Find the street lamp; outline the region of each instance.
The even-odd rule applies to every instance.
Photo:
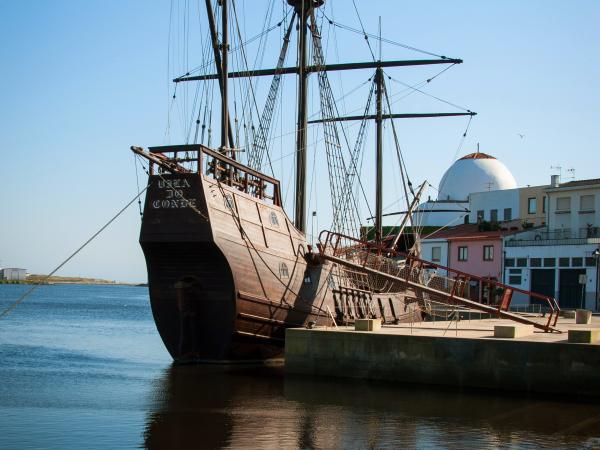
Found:
[[[600,248],[596,248],[592,253],[592,257],[595,259],[596,271],[596,290],[595,294],[596,300],[596,310],[600,309],[599,304],[599,295],[598,297],[599,291],[599,281],[600,269],[599,265],[600,255]]]

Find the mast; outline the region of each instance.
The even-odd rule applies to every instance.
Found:
[[[220,0],[222,7],[222,38],[221,49],[222,96],[221,125],[221,151],[225,154],[229,147],[228,138],[228,125],[229,121],[228,110],[228,49],[229,46],[228,41],[228,0]]]
[[[383,71],[381,67],[377,67],[375,75],[376,89],[376,202],[375,225],[375,238],[377,243],[381,243],[382,233],[382,200],[383,192],[382,188],[383,184],[382,179],[382,161],[383,143],[382,139],[383,119],[382,102],[383,80]]]
[[[295,219],[295,227],[304,233],[306,229],[306,166],[307,156],[306,152],[307,132],[307,104],[308,72],[306,71],[307,63],[307,32],[309,11],[311,7],[312,0],[293,0],[294,5],[299,18],[299,43],[298,80],[298,101],[297,124],[296,154]]]
[[[218,81],[221,94],[223,93],[223,82],[224,78],[223,76],[221,56],[219,50],[218,37],[214,13],[211,3],[211,0],[205,0],[205,2],[210,32],[214,58],[217,71],[216,77]],[[233,131],[231,127],[231,123],[228,119],[228,127],[227,125],[229,139],[229,143],[233,146],[234,144]],[[231,156],[235,158],[235,153]]]
[[[391,250],[395,250],[395,248],[400,238],[409,219],[413,220],[411,217],[414,210],[418,205],[421,196],[424,189],[427,185],[427,181],[424,181],[417,192],[406,213],[402,220],[401,225],[393,241],[391,246],[389,247]]]

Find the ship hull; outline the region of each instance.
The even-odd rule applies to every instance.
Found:
[[[404,294],[388,294],[378,297],[368,297],[361,291],[341,288],[341,279],[332,264],[307,257],[309,250],[305,237],[292,224],[281,207],[242,192],[208,177],[196,173],[150,175],[145,205],[140,241],[146,259],[151,306],[157,328],[167,349],[176,362],[228,362],[271,359],[283,356],[285,328],[312,325],[331,325],[334,318],[341,322],[361,317],[383,317],[390,321],[421,320],[418,302]]]

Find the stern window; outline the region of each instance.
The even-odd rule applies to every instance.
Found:
[[[270,221],[273,226],[279,226],[278,218],[276,213],[273,211],[271,211],[270,216]]]
[[[228,194],[225,194],[224,199],[224,204],[226,208],[233,211],[234,209],[234,201],[232,195]]]
[[[281,278],[289,278],[289,272],[286,263],[282,262],[279,265],[279,273]]]

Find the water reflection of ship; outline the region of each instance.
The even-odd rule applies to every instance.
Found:
[[[593,444],[600,421],[600,406],[513,397],[504,398],[483,393],[460,393],[437,389],[367,383],[350,380],[318,380],[283,376],[280,368],[231,368],[203,366],[171,366],[157,383],[144,437],[146,447],[153,449],[176,448],[213,448],[232,447],[255,448],[417,448],[428,447],[465,448],[466,443],[475,448],[530,445],[537,446],[588,446]]]

